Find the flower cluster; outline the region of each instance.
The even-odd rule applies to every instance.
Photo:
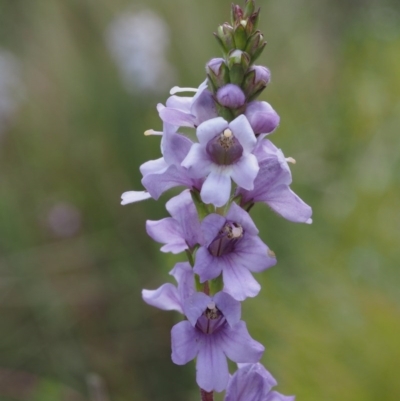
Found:
[[[157,108],[163,124],[163,132],[146,131],[146,135],[161,135],[161,158],[144,163],[140,168],[145,191],[130,191],[122,194],[122,205],[150,198],[158,199],[168,189],[180,186],[185,190],[167,202],[166,208],[171,216],[158,221],[147,221],[147,234],[162,245],[161,251],[177,254],[184,251],[189,261],[176,264],[170,273],[176,280],[177,286],[167,283],[155,290],[143,290],[143,299],[148,304],[164,310],[176,310],[186,318],[172,328],[172,361],[180,366],[196,358],[197,382],[202,392],[202,400],[212,400],[212,392],[226,390],[225,401],[293,401],[295,397],[287,397],[271,390],[277,381],[258,363],[265,348],[250,336],[245,323],[241,318],[241,301],[259,294],[260,286],[253,275],[276,265],[276,256],[260,238],[258,229],[248,213],[256,202],[265,203],[278,214],[293,222],[311,223],[311,209],[290,188],[292,177],[288,163],[295,160],[286,157],[267,137],[279,125],[279,116],[268,102],[255,100],[270,82],[270,70],[253,64],[265,47],[266,42],[257,27],[260,11],[255,9],[254,0],[247,0],[244,9],[232,5],[231,24],[220,25],[215,35],[222,49],[224,58],[214,58],[206,64],[207,79],[196,89],[174,87],[165,105],[159,104]],[[195,130],[195,141],[178,131],[182,126]],[[229,373],[227,358],[238,363],[238,369],[232,377]],[[194,96],[186,97],[175,95],[184,91],[194,91]]]

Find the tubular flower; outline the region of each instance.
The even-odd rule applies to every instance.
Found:
[[[259,170],[257,159],[252,152],[257,144],[257,140],[249,123],[244,115],[241,115],[229,123],[221,117],[215,118],[202,123],[197,129],[197,135],[199,142],[192,145],[189,152],[181,164],[184,167],[188,168],[191,175],[197,178],[205,178],[200,194],[203,201],[207,204],[212,204],[219,207],[227,203],[231,190],[231,178],[240,186],[248,190],[252,190],[254,180]]]

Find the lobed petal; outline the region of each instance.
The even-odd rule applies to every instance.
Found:
[[[215,337],[211,335],[203,335],[202,338],[203,341],[200,347],[197,359],[196,368],[197,373],[196,375],[196,379],[198,386],[208,392],[215,391],[220,392],[226,389],[229,378],[228,364],[225,356],[222,350],[215,341]]]
[[[258,164],[257,159],[253,154],[249,154],[246,156],[242,156],[239,161],[232,165],[232,171],[231,176],[234,181],[241,187],[248,190],[252,190],[254,187],[254,182],[260,169]]]
[[[221,117],[217,117],[204,122],[199,125],[196,132],[199,141],[204,147],[212,139],[223,132],[228,126],[228,122]]]
[[[242,114],[236,118],[236,119],[229,123],[229,127],[232,131],[234,135],[238,140],[243,148],[243,152],[245,155],[251,153],[255,147],[257,143],[257,139],[249,122],[245,115]]]
[[[210,173],[204,182],[200,194],[202,199],[204,203],[208,204],[212,204],[218,207],[225,205],[228,201],[230,196],[231,186],[231,180],[230,176],[223,169],[218,171],[211,171]]]
[[[187,363],[195,358],[199,351],[200,345],[200,335],[198,331],[191,325],[189,321],[183,321],[172,327],[171,333],[172,355],[172,360],[175,364],[179,365],[183,365]]]
[[[175,310],[183,314],[182,304],[176,287],[169,283],[167,283],[155,290],[150,290],[142,289],[142,297],[145,302],[150,305],[158,308],[162,310]]]

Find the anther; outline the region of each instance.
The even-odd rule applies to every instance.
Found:
[[[296,164],[296,160],[295,159],[291,157],[287,157],[286,160],[288,163]]]
[[[233,135],[231,130],[229,129],[225,129],[223,133],[224,137],[227,138],[231,138],[232,136]]]

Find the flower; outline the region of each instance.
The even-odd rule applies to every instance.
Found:
[[[148,304],[163,310],[174,310],[184,314],[183,305],[186,299],[193,295],[195,293],[194,278],[193,270],[188,262],[183,262],[181,263],[177,263],[174,268],[169,273],[174,277],[178,284],[177,287],[170,283],[163,284],[162,286],[155,290],[149,290],[143,289],[142,294],[143,300]]]
[[[217,214],[211,214],[204,218],[201,224],[203,242],[197,252],[194,268],[194,272],[199,275],[201,283],[214,278],[223,273],[224,291],[228,293],[236,300],[243,300],[247,297],[254,297],[260,292],[260,285],[253,277],[251,272],[260,272],[276,264],[275,256],[258,236],[258,231],[248,213],[233,202],[225,217]]]
[[[240,365],[238,369],[229,381],[224,401],[295,401],[295,396],[285,396],[277,392],[271,390],[271,388],[277,385],[276,381],[268,371],[259,363],[247,364]]]
[[[177,186],[182,186],[200,190],[203,180],[191,176],[186,168],[182,167],[181,163],[188,153],[192,145],[192,141],[188,138],[176,132],[177,127],[164,123],[164,129],[162,133],[152,131],[153,134],[162,134],[161,149],[164,157],[146,162],[140,166],[140,170],[143,176],[142,183],[147,191],[128,191],[123,193],[121,204],[123,205],[151,198],[157,199],[167,190]]]
[[[199,87],[198,89],[190,88],[181,88],[175,87],[171,89],[171,93],[173,96],[169,97],[166,103],[166,106],[159,104],[157,106],[160,118],[166,123],[179,127],[184,126],[195,128],[203,122],[210,119],[218,116],[214,99],[211,93],[207,88],[207,81],[204,81]],[[185,91],[196,92],[196,94],[192,97],[181,97],[173,95],[176,93]]]
[[[183,309],[188,319],[177,324],[171,330],[172,342],[172,361],[179,365],[183,365],[197,357],[196,364],[196,380],[198,385],[206,391],[222,391],[226,388],[229,378],[229,373],[226,357],[237,363],[253,363],[259,360],[264,350],[263,346],[251,338],[247,330],[245,322],[240,320],[241,310],[240,303],[224,292],[219,292],[212,297],[202,293],[195,293],[184,301]]]
[[[223,206],[229,199],[231,188],[231,178],[240,186],[249,190],[253,190],[253,183],[259,169],[256,157],[251,153],[257,144],[257,140],[245,115],[241,115],[229,123],[221,117],[211,119],[202,123],[197,129],[197,135],[199,142],[192,145],[189,152],[180,165],[187,168],[193,177],[202,178],[206,177],[200,192],[202,200],[207,204],[211,203],[218,207]]]
[[[186,190],[179,195],[171,199],[167,202],[166,207],[172,217],[163,219],[158,221],[152,221],[148,220],[146,223],[147,233],[156,241],[165,244],[160,250],[166,252],[179,253],[187,249],[193,248],[199,241],[200,229],[200,223],[196,208],[193,202],[189,191]]]
[[[248,203],[263,202],[270,206],[274,211],[290,221],[295,222],[311,223],[312,209],[293,192],[289,186],[292,181],[292,176],[287,161],[292,159],[286,159],[280,149],[279,149],[268,140],[262,140],[257,148],[255,152],[260,166],[260,170],[254,182],[254,189],[249,191],[242,188],[237,188],[237,194],[242,196],[241,202],[242,206]]]

